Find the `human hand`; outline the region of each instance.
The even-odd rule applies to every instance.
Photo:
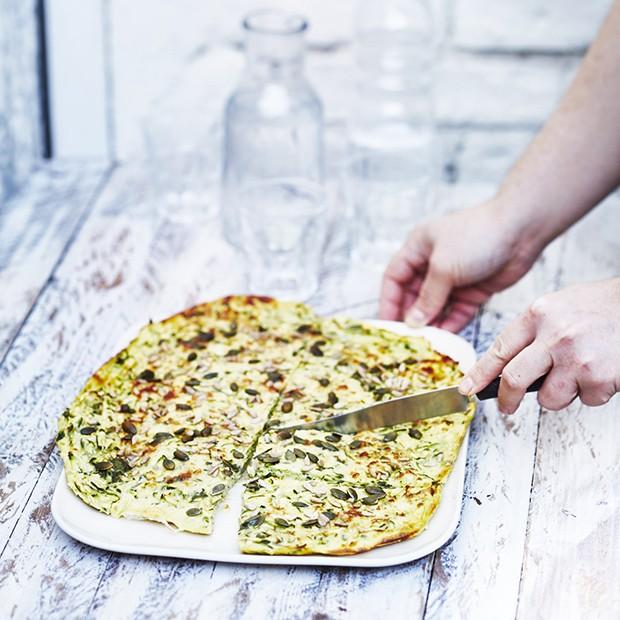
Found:
[[[404,246],[392,259],[384,273],[380,304],[379,316],[384,319],[405,321],[414,326],[432,324],[455,332],[460,330],[474,317],[477,310],[493,293],[501,291],[516,282],[529,270],[544,246],[518,219],[518,209],[491,201],[476,207],[456,212],[422,223],[412,231]]]
[[[543,296],[531,305],[529,309],[508,325],[489,349],[466,375],[458,389],[469,396],[479,391],[501,373],[498,401],[499,411],[512,414],[518,407],[528,386],[545,373],[550,373],[538,393],[539,403],[546,409],[557,410],[564,408],[578,396],[585,405],[594,406],[606,403],[620,388],[620,279],[582,284]]]

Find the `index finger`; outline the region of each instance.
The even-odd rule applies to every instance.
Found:
[[[458,388],[461,392],[468,395],[472,395],[484,388],[501,373],[504,368],[517,354],[534,341],[535,335],[535,326],[528,313],[523,313],[509,324],[500,334],[489,349],[467,373]]]
[[[402,318],[403,306],[407,290],[412,288],[421,274],[425,265],[425,259],[416,246],[412,248],[409,244],[414,243],[413,233],[408,243],[393,256],[383,274],[380,298],[379,316],[384,319],[397,320]]]

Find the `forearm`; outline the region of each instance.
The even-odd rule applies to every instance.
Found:
[[[573,82],[554,113],[503,182],[495,202],[502,208],[513,211],[509,216],[523,227],[541,247],[568,228],[620,184],[620,0],[616,0],[595,41],[590,48]]]

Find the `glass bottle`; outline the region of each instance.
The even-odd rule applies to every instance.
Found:
[[[240,211],[252,197],[269,195],[269,185],[279,200],[284,196],[291,196],[291,188],[301,185],[307,198],[308,187],[320,188],[323,181],[323,115],[321,102],[304,76],[304,34],[309,24],[304,18],[277,10],[262,10],[250,14],[243,22],[246,50],[246,68],[238,87],[229,99],[225,110],[224,131],[224,156],[222,176],[222,213],[225,235],[232,244],[241,245],[241,232]]]
[[[392,251],[392,245],[402,241],[402,234],[426,211],[435,170],[431,67],[435,56],[435,44],[432,13],[427,0],[359,0],[356,8],[354,45],[356,68],[356,95],[353,100],[349,123],[350,165],[349,192],[353,205],[356,247],[359,255],[376,254],[378,250]]]

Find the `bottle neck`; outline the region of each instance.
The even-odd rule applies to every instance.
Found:
[[[304,66],[304,43],[303,38],[300,34],[274,35],[258,32],[248,32],[246,36],[246,66],[248,74],[258,79],[275,80],[288,79],[301,76]]]

